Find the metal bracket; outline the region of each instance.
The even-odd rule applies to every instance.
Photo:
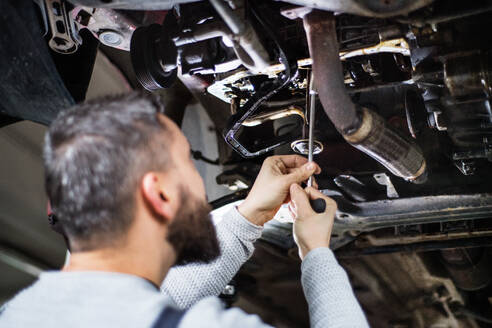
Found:
[[[384,173],[376,173],[378,174],[374,174],[374,179],[381,185],[382,185],[386,186],[386,190],[388,198],[399,198],[399,195],[391,181],[390,177]]]
[[[455,166],[459,169],[462,174],[467,175],[472,175],[475,173],[476,169],[475,162],[472,160],[458,160],[454,162]]]
[[[82,40],[79,35],[77,29],[73,20],[70,16],[67,8],[66,1],[62,0],[45,0],[45,8],[51,34],[51,37],[48,43],[51,49],[62,54],[70,54],[76,52],[78,48],[82,43]]]

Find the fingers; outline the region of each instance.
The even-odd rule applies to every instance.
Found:
[[[272,162],[276,162],[280,160],[284,164],[287,169],[298,168],[304,165],[308,162],[307,158],[299,155],[278,155],[276,156],[272,156],[268,158],[267,159],[267,160]],[[316,172],[314,173],[318,174],[322,172],[319,166],[318,165]]]
[[[317,182],[314,176],[312,178],[312,187],[316,189],[319,189],[319,187]]]
[[[305,163],[305,164],[298,168],[292,169],[285,177],[285,184],[290,185],[294,183],[300,183],[306,180],[318,171],[320,172],[321,170],[317,164],[313,162],[308,162],[310,163]]]
[[[315,177],[313,175],[312,180],[312,184],[314,188],[319,189],[319,186]],[[287,174],[289,174],[295,172],[296,168],[291,168],[287,169]],[[316,171],[315,174],[317,174]]]
[[[272,157],[277,157],[279,160],[280,158],[287,168],[296,168],[301,166],[308,162],[306,158],[302,156],[298,155],[281,155],[279,156],[274,156]]]
[[[288,203],[288,208],[291,215],[294,220],[297,218],[297,212],[295,207],[292,201]]]
[[[326,208],[329,209],[336,211],[337,207],[337,205],[335,201],[331,198],[325,195],[321,192],[315,188],[311,187],[307,187],[305,190],[307,195],[308,195],[309,199],[313,199],[312,200],[320,198],[324,199],[326,202]]]
[[[269,157],[265,160],[264,165],[271,167],[273,167],[284,175],[285,175],[285,178],[283,177],[286,188],[287,187],[294,183],[300,183],[308,179],[311,175],[321,173],[321,168],[317,164],[313,162],[309,163],[306,158],[298,155],[282,155],[278,156],[273,156]]]
[[[309,202],[308,194],[297,184],[295,183],[290,186],[290,196],[297,216],[303,217],[309,215],[313,213],[313,211]]]
[[[323,198],[329,198],[326,196],[321,192],[315,188],[313,187],[309,187],[305,188],[305,190],[308,195],[310,199]]]

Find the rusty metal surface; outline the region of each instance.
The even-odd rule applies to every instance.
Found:
[[[399,15],[403,15],[428,5],[435,0],[390,0],[384,1],[362,0],[287,0],[287,2],[307,7],[312,8],[335,12],[348,13],[358,15],[373,17],[389,17]]]
[[[487,237],[492,239],[492,231],[482,230],[484,231],[472,231],[444,232],[439,232],[428,234],[420,234],[406,235],[396,234],[393,230],[393,234],[379,234],[376,232],[369,234],[363,235],[362,238],[359,238],[354,242],[356,246],[360,248],[393,245],[401,245],[425,242],[430,241],[450,241],[458,239],[481,237]]]
[[[138,0],[110,0],[112,1],[104,0],[69,0],[71,3],[91,7],[95,7],[119,9],[142,10],[159,10],[172,9],[175,5],[193,2],[199,1],[197,0],[144,0],[146,1]]]
[[[439,268],[439,263],[433,265],[433,257],[422,257],[415,253],[406,254],[385,254],[339,260],[340,264],[346,269],[357,297],[373,327],[407,327],[418,328],[437,327],[451,327],[455,328],[478,327],[476,323],[466,318],[458,318],[451,309],[451,304],[464,304],[461,295],[450,278],[434,272]]]
[[[383,254],[363,257],[339,259],[339,263],[347,272],[355,293],[372,327],[392,328],[396,327],[415,328],[441,327],[452,328],[478,328],[476,322],[463,316],[458,316],[454,309],[463,305],[465,301],[451,278],[441,272],[444,268],[437,258],[431,254],[419,255],[415,253],[405,254]],[[240,298],[235,305],[249,312],[257,313],[263,320],[277,327],[308,327],[308,313],[300,282],[300,261],[295,247],[285,250],[257,241],[255,254],[243,267],[236,278]]]
[[[457,221],[492,218],[492,194],[487,193],[467,195],[441,195],[381,200],[365,202],[349,202],[340,192],[329,190],[321,190],[325,194],[331,197],[337,202],[338,208],[336,215],[331,244],[332,248],[337,249],[353,241],[359,233],[373,231],[379,229],[407,225],[450,222]]]
[[[338,207],[334,228],[334,232],[340,233],[351,230],[366,231],[370,231],[382,228],[408,224],[417,224],[488,218],[492,218],[492,194],[486,193],[482,194],[464,195],[441,195],[384,200],[356,203],[347,201],[342,195],[337,192],[327,190],[323,190],[324,193],[337,201]]]
[[[448,59],[444,65],[444,81],[451,95],[456,98],[472,95],[479,95],[483,96],[492,94],[492,52],[488,52],[482,53],[478,52],[473,54],[466,54],[462,56],[455,56]]]
[[[456,286],[465,291],[474,291],[482,289],[486,287],[490,284],[492,277],[492,269],[490,266],[490,257],[488,249],[482,248],[459,248],[457,249],[453,249],[441,250],[440,253],[443,263]]]
[[[303,21],[311,57],[314,83],[314,87],[318,94],[324,109],[326,113],[337,129],[343,133],[357,129],[360,125],[360,120],[356,111],[356,107],[346,93],[343,78],[343,73],[341,64],[335,27],[335,19],[331,13],[323,12],[315,10],[304,16]]]
[[[392,173],[409,181],[421,183],[426,181],[426,163],[422,151],[418,145],[413,141],[403,137],[386,123],[384,119],[374,112],[364,108],[362,110],[362,124],[354,133],[348,134],[344,134],[344,138],[355,147],[372,157],[382,164]]]
[[[383,1],[361,0],[324,0],[320,1],[312,0],[288,0],[287,2],[308,7],[316,8],[330,11],[350,13],[359,15],[375,17],[389,17],[399,15],[403,15],[427,5],[433,2],[433,0],[393,0]],[[170,9],[174,6],[178,4],[193,2],[198,0],[148,0],[144,1],[138,0],[114,0],[110,1],[102,0],[69,0],[75,4],[93,7],[101,7],[121,9],[148,10]]]
[[[456,239],[440,241],[431,241],[406,244],[402,244],[388,245],[376,247],[365,247],[363,248],[347,246],[337,254],[339,258],[355,258],[364,255],[370,255],[396,253],[411,253],[413,252],[418,253],[443,250],[472,249],[482,247],[492,247],[492,240],[488,237],[478,237],[476,238],[472,238]],[[469,274],[468,270],[465,268],[461,274],[465,275]]]
[[[309,51],[313,61],[312,66],[314,77],[314,83],[325,112],[337,129],[349,143],[378,161],[395,175],[416,183],[423,183],[426,179],[426,163],[421,150],[418,145],[403,137],[392,129],[385,121],[372,111],[365,108],[359,111],[346,92],[343,77],[342,67],[340,62],[334,16],[328,13],[315,10],[302,17],[309,47]]]

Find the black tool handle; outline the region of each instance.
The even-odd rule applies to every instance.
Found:
[[[326,201],[322,198],[317,198],[319,199],[310,200],[310,204],[313,209],[316,213],[323,213],[326,209]]]

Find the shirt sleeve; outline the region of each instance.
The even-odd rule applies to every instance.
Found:
[[[223,290],[227,284],[235,275],[243,264],[252,254],[254,250],[253,244],[261,235],[263,227],[252,224],[238,212],[236,207],[233,207],[216,226],[217,237],[220,244],[221,253],[220,257],[211,263],[207,264],[191,264],[184,266],[171,268],[160,289],[169,296],[179,308],[185,309],[190,307],[198,301],[208,296],[218,296]]]
[[[246,313],[240,309],[234,307],[225,311],[219,299],[215,297],[209,297],[202,300],[188,310],[186,312],[177,328],[209,328],[213,327],[228,328],[271,328],[271,326],[263,323],[259,316]]]
[[[302,276],[302,284],[305,296],[309,305],[309,314],[312,328],[325,327],[337,327],[335,328],[347,327],[356,328],[369,327],[366,318],[354,294],[347,275],[345,271],[338,263],[332,251],[328,248],[318,248],[309,252],[303,261],[301,266]]]

